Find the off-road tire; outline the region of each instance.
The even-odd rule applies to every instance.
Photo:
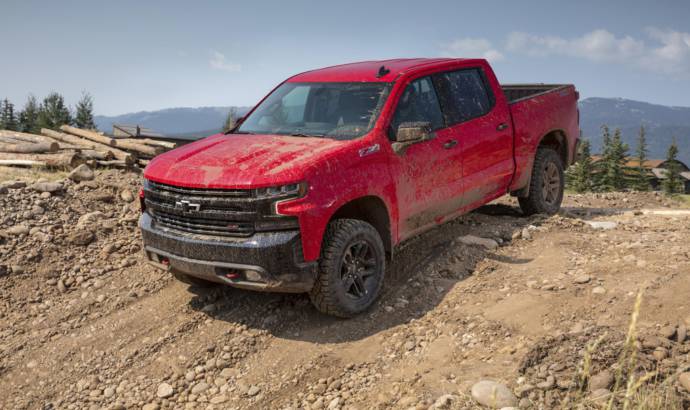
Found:
[[[171,272],[174,278],[180,281],[189,285],[194,286],[201,288],[205,288],[217,286],[219,284],[192,276],[186,274],[178,271],[172,270]]]
[[[527,197],[518,197],[520,207],[525,215],[542,214],[554,214],[558,212],[563,198],[564,182],[564,171],[562,162],[558,154],[555,150],[546,147],[542,147],[537,149],[531,177],[529,192]],[[548,169],[554,170],[554,166],[558,176],[557,193],[551,197],[545,194],[545,183],[548,184]]]
[[[371,306],[378,296],[383,283],[386,257],[382,240],[376,229],[368,223],[360,220],[350,219],[337,219],[328,225],[324,238],[319,266],[319,272],[314,285],[309,294],[312,302],[319,311],[331,315],[344,318],[350,318],[364,311]],[[353,246],[364,241],[370,246],[375,262],[373,269],[376,272],[369,277],[374,282],[364,282],[371,288],[358,300],[350,296],[343,281],[342,271],[346,252]]]

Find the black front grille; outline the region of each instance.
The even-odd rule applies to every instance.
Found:
[[[273,215],[271,207],[273,199],[258,198],[254,190],[231,189],[227,190],[178,187],[149,181],[145,182],[144,189],[144,198],[147,212],[151,215],[155,224],[166,228],[190,233],[226,237],[248,237],[258,231],[297,229],[297,219]]]
[[[250,190],[230,190],[187,188],[174,186],[147,181],[145,185],[145,204],[155,223],[165,227],[181,231],[200,234],[222,236],[237,236],[242,237],[251,236],[254,232],[254,221],[258,219],[257,210],[252,200],[254,192]]]
[[[218,235],[223,236],[251,236],[254,231],[254,224],[250,222],[227,222],[218,220],[190,217],[186,217],[182,218],[177,215],[156,211],[154,215],[154,220],[161,225],[171,228],[193,233]]]

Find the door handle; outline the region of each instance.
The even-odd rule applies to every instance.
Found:
[[[506,123],[502,123],[498,125],[496,129],[499,131],[502,131],[508,128],[508,124]]]
[[[444,149],[449,149],[457,145],[457,140],[447,140],[443,145]]]

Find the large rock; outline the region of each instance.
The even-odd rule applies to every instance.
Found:
[[[53,193],[58,192],[63,190],[63,185],[58,182],[39,182],[34,184],[29,187],[32,189],[39,192],[46,192]]]
[[[591,400],[596,401],[602,402],[609,399],[610,398],[612,393],[610,390],[606,389],[598,389],[593,391],[592,391],[590,395]]]
[[[18,189],[26,187],[26,182],[22,181],[7,181],[0,183],[0,187],[8,189]]]
[[[204,392],[209,389],[210,386],[206,383],[206,382],[202,381],[193,386],[193,387],[191,391],[192,394],[199,394]]]
[[[680,324],[677,329],[676,336],[676,341],[679,343],[683,343],[687,337],[687,328],[684,324]]]
[[[586,274],[582,274],[577,276],[573,279],[573,283],[578,284],[585,284],[590,282],[592,278],[591,277],[590,275]]]
[[[125,189],[120,192],[120,199],[125,202],[129,203],[133,201],[134,199],[132,192],[127,189]]]
[[[166,383],[162,383],[158,386],[157,393],[157,397],[162,398],[167,398],[173,395],[174,391],[173,387],[170,384]]]
[[[27,234],[30,232],[30,227],[24,224],[17,224],[5,230],[5,233],[12,236],[18,236],[22,235]]]
[[[488,249],[496,249],[499,245],[494,239],[483,238],[471,235],[465,235],[457,239],[462,243],[468,245],[475,245],[482,246]]]
[[[679,375],[678,380],[681,386],[688,392],[690,392],[690,372],[684,372]]]
[[[68,242],[75,245],[85,246],[89,244],[95,240],[95,236],[93,232],[86,230],[82,230],[73,233],[68,236]]]
[[[68,178],[76,182],[89,181],[94,179],[95,177],[93,170],[86,164],[82,164],[75,168],[69,173]]]
[[[609,221],[585,221],[591,228],[599,230],[609,230],[614,229],[618,226],[617,222]]]
[[[78,219],[77,223],[77,227],[88,227],[92,225],[96,222],[107,217],[102,212],[98,211],[87,213],[83,215]]]
[[[488,380],[482,380],[471,387],[471,395],[476,402],[482,405],[495,408],[510,407],[514,407],[518,405],[518,400],[511,390],[503,384]]]
[[[609,370],[605,370],[591,377],[589,383],[589,388],[591,392],[602,389],[607,389],[613,384],[614,380],[614,376]]]

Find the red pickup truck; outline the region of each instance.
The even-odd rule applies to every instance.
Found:
[[[397,59],[340,65],[297,74],[277,86],[228,133],[214,135],[156,157],[146,168],[141,198],[143,212],[140,221],[147,261],[187,282],[212,281],[246,289],[292,292],[308,292],[315,306],[323,312],[345,318],[355,315],[370,307],[381,290],[387,261],[394,257],[396,244],[508,193],[517,196],[524,213],[556,213],[563,197],[564,169],[573,162],[579,134],[578,94],[573,85],[500,85],[487,61],[480,59]]]

